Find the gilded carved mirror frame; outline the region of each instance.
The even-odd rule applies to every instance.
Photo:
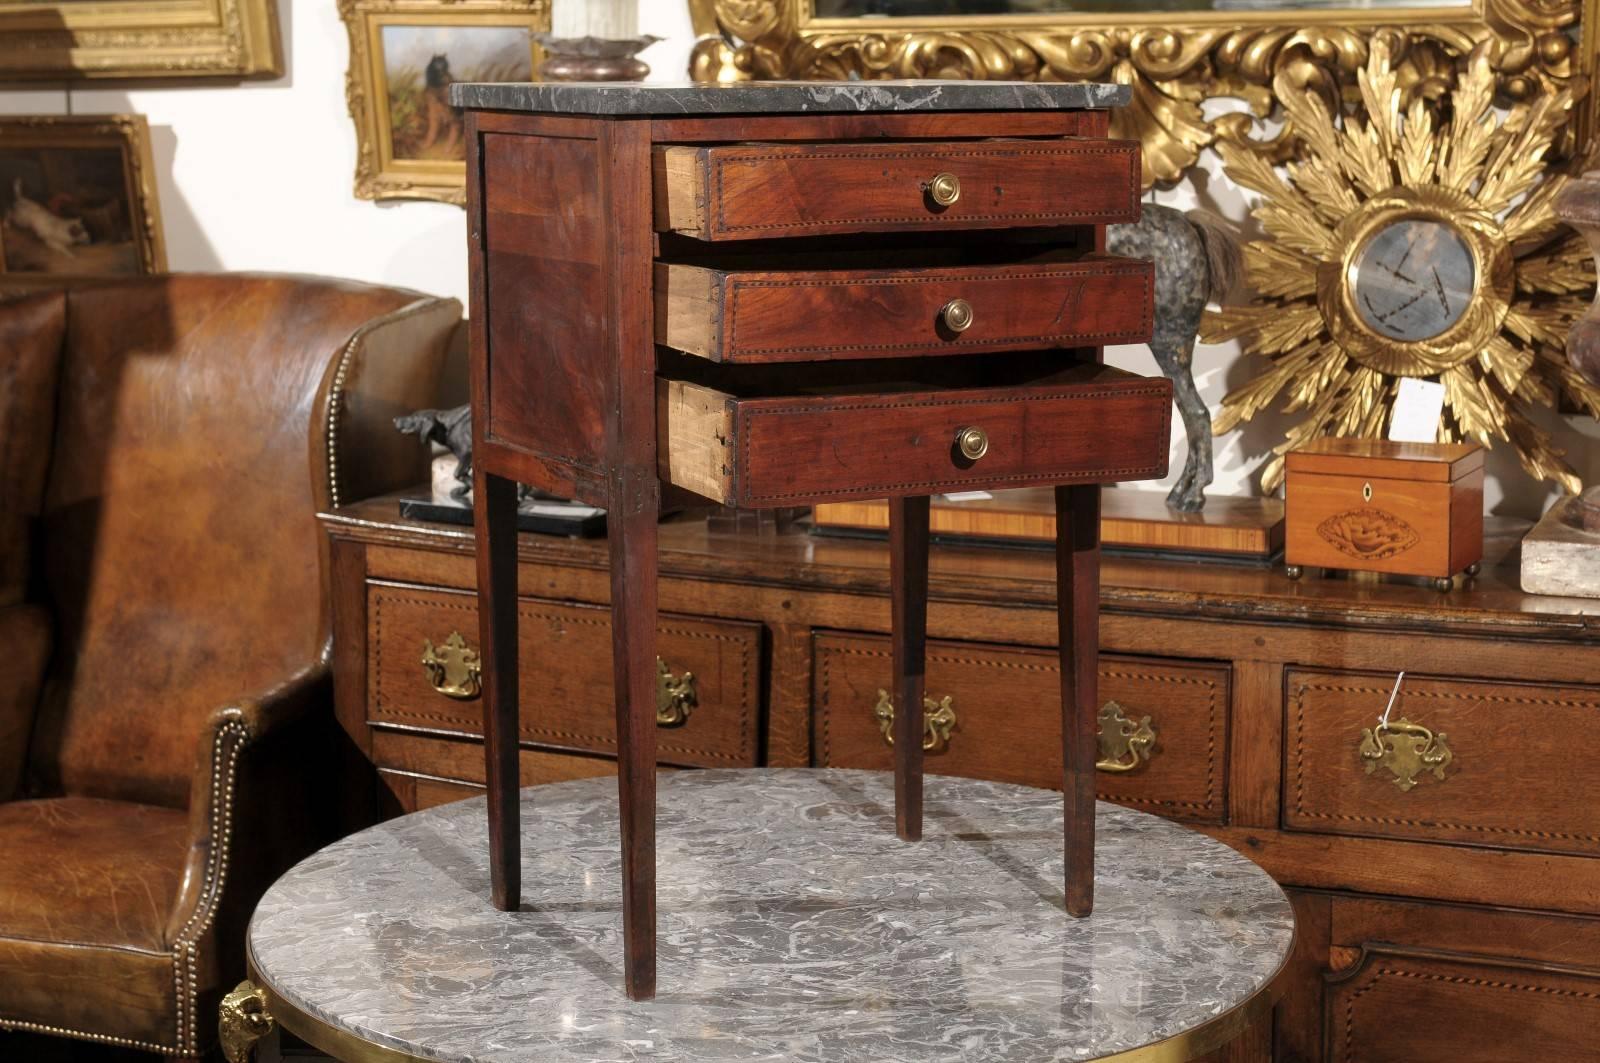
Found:
[[[1449,59],[1491,38],[1499,92],[1507,102],[1523,101],[1575,79],[1586,83],[1595,66],[1594,14],[1600,0],[1469,0],[1456,8],[1322,9],[1275,12],[1120,13],[1113,27],[1105,14],[946,16],[932,18],[824,19],[814,16],[813,0],[688,0],[699,39],[690,63],[695,80],[898,78],[932,77],[1119,81],[1133,86],[1133,103],[1113,116],[1113,135],[1140,139],[1144,148],[1145,184],[1177,181],[1204,148],[1219,138],[1244,136],[1249,121],[1240,114],[1204,114],[1206,99],[1241,98],[1257,116],[1273,113],[1273,86],[1277,76],[1329,98],[1352,92],[1373,34],[1387,29],[1401,52],[1402,76],[1427,95],[1443,91],[1450,81]],[[1572,133],[1586,145],[1595,106],[1584,96]]]

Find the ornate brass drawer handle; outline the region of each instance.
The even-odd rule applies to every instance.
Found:
[[[698,705],[694,673],[686,672],[680,677],[673,674],[665,661],[658,657],[657,662],[658,671],[656,721],[659,727],[678,727],[686,723],[691,713]]]
[[[468,645],[459,631],[453,631],[438,648],[429,640],[425,640],[421,663],[429,676],[430,684],[440,694],[458,700],[473,700],[481,694],[480,654]]]
[[[926,187],[927,193],[934,203],[942,207],[948,207],[956,203],[960,198],[962,190],[961,183],[957,176],[947,172],[936,174]]]
[[[1359,749],[1360,758],[1365,764],[1366,773],[1371,774],[1381,765],[1394,776],[1392,782],[1406,793],[1416,785],[1418,775],[1430,771],[1440,782],[1446,779],[1445,769],[1455,759],[1443,732],[1435,733],[1426,727],[1403,718],[1397,721],[1379,724],[1376,728],[1363,729]]]
[[[431,686],[440,694],[459,700],[472,700],[482,695],[480,654],[469,646],[459,631],[452,631],[446,640],[437,647],[429,640],[425,640],[421,662],[428,674]],[[674,675],[666,663],[658,657],[658,675],[656,709],[657,726],[676,727],[685,724],[698,703],[694,674]]]
[[[922,747],[925,751],[936,752],[948,747],[952,730],[957,724],[957,718],[953,708],[951,696],[946,696],[938,701],[928,697],[924,698]],[[894,746],[893,730],[895,709],[889,692],[879,689],[879,699],[873,711],[886,744]]]
[[[1137,720],[1129,718],[1120,704],[1111,700],[1103,706],[1098,715],[1099,726],[1098,735],[1099,757],[1096,763],[1096,770],[1109,773],[1125,773],[1133,771],[1151,759],[1157,735],[1148,714]]]

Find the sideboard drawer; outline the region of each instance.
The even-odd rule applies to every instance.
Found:
[[[1224,823],[1229,673],[1227,665],[1102,654],[1098,671],[1102,724],[1100,798],[1188,821]],[[925,718],[930,721],[926,765],[930,773],[965,776],[1060,789],[1062,779],[1060,670],[1053,651],[932,640],[928,643]],[[884,717],[894,708],[883,701],[892,680],[891,640],[883,636],[827,632],[814,635],[813,751],[820,766],[892,770],[892,754],[883,732]],[[1143,726],[1154,734],[1150,741],[1126,741]]]
[[[1139,143],[1090,137],[1049,140],[993,140],[950,143],[882,142],[665,146],[654,149],[655,228],[711,241],[877,231],[1116,224],[1138,220],[1141,186]]]
[[[1329,978],[1324,1007],[1325,1063],[1413,1063],[1424,1059],[1457,1063],[1504,1063],[1515,1060],[1559,1060],[1563,1063],[1600,1063],[1600,1042],[1593,1033],[1600,1024],[1600,970],[1503,960],[1498,957],[1401,948],[1378,942],[1356,953],[1356,967]]]
[[[1152,327],[1153,265],[1147,261],[1092,254],[1070,261],[922,269],[730,270],[676,263],[656,265],[657,342],[718,362],[776,362],[895,357],[1005,349],[1031,349],[1146,342]]]
[[[1286,675],[1287,721],[1284,761],[1285,784],[1284,825],[1289,830],[1397,838],[1596,855],[1600,844],[1600,805],[1584,798],[1600,787],[1600,689],[1521,683],[1437,679],[1408,676],[1392,712],[1387,736],[1375,732],[1392,687],[1394,676],[1292,668]]]
[[[368,584],[368,718],[373,725],[482,735],[482,701],[474,671],[463,664],[464,653],[474,661],[479,632],[475,594],[408,585]],[[757,764],[760,696],[760,624],[662,615],[658,627],[658,654],[668,673],[658,718],[658,759],[665,764],[711,767],[743,767]],[[523,598],[519,599],[521,742],[545,748],[612,753],[616,752],[610,614],[604,607]]]
[[[1090,363],[1023,386],[836,395],[823,393],[748,398],[677,379],[658,381],[658,460],[662,479],[719,502],[743,506],[789,505],[824,499],[871,498],[924,491],[1146,479],[1166,475],[1171,412],[1171,383]],[[957,438],[972,429],[982,433],[983,451],[974,458],[963,453]]]

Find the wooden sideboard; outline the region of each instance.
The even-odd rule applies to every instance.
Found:
[[[1286,578],[1281,571],[1105,557],[1102,598],[1101,716],[1128,734],[1148,716],[1154,744],[1106,743],[1105,763],[1136,767],[1101,773],[1100,797],[1184,821],[1248,854],[1291,890],[1300,922],[1299,946],[1272,1033],[1278,1061],[1503,1063],[1517,1059],[1600,1062],[1600,804],[1600,621],[1592,602],[1522,595],[1503,540],[1493,540],[1483,575],[1448,595],[1414,584]],[[880,695],[891,683],[886,545],[804,533],[722,532],[683,518],[661,526],[659,762],[676,768],[793,765],[888,768]],[[337,705],[343,727],[377,770],[380,807],[392,815],[482,791],[481,704],[469,664],[477,630],[472,529],[401,520],[394,498],[380,498],[323,515],[332,537]],[[928,616],[928,770],[1050,786],[1061,779],[1054,572],[1048,551],[934,547]],[[606,543],[526,535],[519,540],[522,780],[530,784],[611,772],[614,735]],[[1362,757],[1363,731],[1374,727],[1399,670],[1410,673],[1391,720],[1429,730],[1434,763],[1392,764]]]

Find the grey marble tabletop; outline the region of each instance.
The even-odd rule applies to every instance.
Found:
[[[248,932],[254,978],[284,1004],[345,1034],[422,1059],[458,1061],[828,1061],[914,1063],[1105,1059],[1176,1037],[1265,997],[1292,947],[1293,917],[1285,895],[1261,870],[1222,844],[1148,814],[1100,805],[1095,913],[1080,921],[1063,912],[1060,796],[1054,792],[962,779],[928,776],[924,840],[907,845],[894,834],[892,777],[881,773],[789,769],[682,772],[660,776],[658,828],[659,997],[631,1003],[622,992],[617,805],[614,780],[596,779],[523,790],[523,907],[501,914],[489,904],[484,801],[476,798],[394,820],[340,841],[302,863],[271,887]]]
[[[1100,109],[1126,105],[1132,95],[1129,87],[1117,84],[934,80],[826,82],[780,81],[728,83],[457,83],[450,86],[452,104],[471,109],[605,116],[634,116],[829,113],[892,111],[986,111]]]

